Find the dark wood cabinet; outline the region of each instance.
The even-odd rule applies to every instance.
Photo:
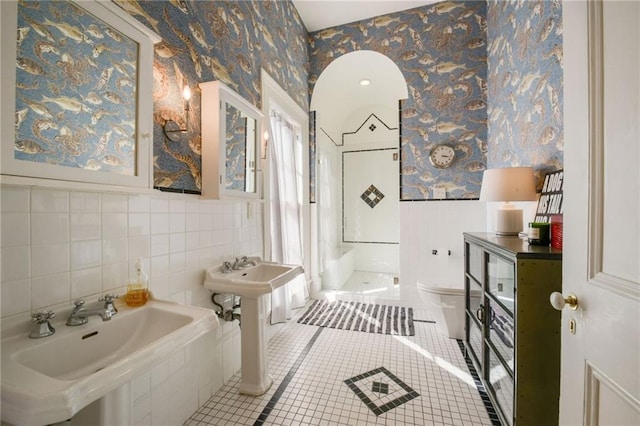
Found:
[[[467,355],[472,361],[503,424],[523,426],[558,425],[558,415],[560,379],[560,339],[561,313],[550,306],[549,297],[552,292],[562,290],[562,252],[547,246],[530,246],[526,238],[497,236],[489,233],[464,233],[465,257],[465,295],[466,299],[465,320],[465,347]]]

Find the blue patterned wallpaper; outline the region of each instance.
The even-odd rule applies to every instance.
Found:
[[[400,67],[409,85],[410,98],[402,103],[402,200],[430,199],[433,185],[447,186],[449,198],[478,197],[483,168],[532,164],[539,174],[562,167],[562,41],[561,4],[557,1],[536,1],[444,2],[341,26],[308,35],[293,5],[288,1],[216,1],[206,2],[113,0],[123,9],[159,34],[164,40],[156,47],[154,66],[154,178],[156,187],[199,192],[201,186],[200,163],[200,96],[196,83],[219,79],[260,107],[260,68],[264,67],[304,110],[308,110],[308,96],[319,74],[334,58],[354,50],[371,49],[387,55]],[[191,100],[187,137],[179,142],[166,142],[161,125],[169,118],[186,125],[181,92],[185,83],[195,92]],[[433,169],[427,158],[430,148],[439,141],[455,146],[458,159],[449,170]],[[47,29],[58,43],[64,39],[54,27]],[[35,2],[30,5],[58,5],[62,2]],[[57,109],[65,108],[53,101],[47,106]],[[24,146],[25,150],[38,151],[37,147]],[[44,51],[44,59],[56,54]]]
[[[488,167],[533,166],[537,175],[538,187],[542,184],[546,172],[563,168],[563,72],[562,9],[560,1],[501,1],[491,0],[488,4],[487,14],[488,28],[488,101]]]
[[[475,198],[479,196],[482,173],[486,167],[487,139],[487,80],[486,2],[476,1],[447,1],[401,12],[377,17],[311,33],[310,90],[327,65],[337,57],[356,50],[372,50],[384,54],[394,61],[403,73],[408,85],[409,97],[402,105],[401,180],[400,200],[421,200],[433,198],[432,186],[446,187],[448,198]],[[449,144],[455,148],[457,160],[449,169],[437,169],[427,160],[430,149],[439,143]]]
[[[15,159],[133,176],[135,172],[135,147],[136,124],[135,117],[138,44],[69,1],[44,2],[30,2],[22,1],[18,3],[16,78],[16,138],[14,144]]]
[[[292,3],[288,1],[154,1],[113,0],[123,9],[159,34],[163,40],[155,49],[154,73],[154,185],[163,188],[199,192],[201,187],[201,165],[200,94],[196,87],[199,82],[220,80],[256,106],[261,107],[260,69],[264,68],[304,110],[308,112],[308,50],[307,33]],[[168,142],[163,139],[162,124],[170,118],[183,126],[185,122],[181,92],[184,84],[188,84],[194,94],[191,100],[187,137],[179,142]]]

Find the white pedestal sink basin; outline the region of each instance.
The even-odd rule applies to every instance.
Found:
[[[38,425],[54,423],[66,420],[89,404],[116,391],[137,375],[164,359],[178,349],[218,326],[219,322],[212,310],[151,299],[144,307],[131,308],[118,303],[118,313],[110,321],[102,322],[99,317],[92,317],[87,324],[75,327],[66,326],[64,315],[59,315],[54,325],[57,333],[46,338],[30,339],[26,333],[2,339],[2,369],[1,388],[2,420],[18,425]]]
[[[267,262],[256,261],[256,265],[246,267],[226,273],[222,272],[222,265],[207,269],[207,273],[204,286],[216,293],[233,294],[243,297],[258,297],[262,295],[267,294],[287,283],[303,272],[302,266],[285,265]]]
[[[267,262],[262,262],[258,260],[256,265],[247,267],[227,273],[222,272],[223,266],[219,265],[207,269],[206,277],[203,285],[214,293],[229,294],[234,294],[241,297],[241,313],[242,317],[241,340],[241,366],[242,376],[238,391],[243,394],[258,396],[263,394],[270,388],[272,381],[268,373],[268,365],[264,327],[266,320],[266,314],[261,297],[286,284],[305,271],[301,266],[293,265],[285,265]]]

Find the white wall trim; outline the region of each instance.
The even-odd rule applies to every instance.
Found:
[[[262,134],[269,129],[269,114],[272,109],[276,109],[301,126],[301,132],[303,148],[303,185],[302,222],[303,226],[302,233],[303,239],[304,267],[307,280],[311,280],[311,240],[310,224],[309,177],[309,116],[263,68],[261,72],[262,94],[262,110],[265,117]],[[264,247],[265,259],[271,259],[270,217],[267,200],[269,200],[270,194],[268,179],[263,178],[264,192]],[[268,171],[268,161],[263,159],[262,168],[266,177]],[[269,140],[273,140],[270,134]]]

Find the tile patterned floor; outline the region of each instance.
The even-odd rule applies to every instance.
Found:
[[[270,341],[268,350],[270,373],[275,382],[265,395],[258,397],[239,395],[237,391],[240,375],[236,375],[186,422],[185,426],[208,425],[472,425],[499,425],[494,416],[490,416],[477,379],[473,377],[462,355],[460,342],[441,335],[431,321],[415,321],[416,336],[406,337],[331,329],[299,324],[295,321],[305,310],[300,309],[294,318],[278,331]],[[362,284],[363,274],[354,274],[354,281],[344,285],[355,289],[348,295],[350,300],[358,297],[367,299],[367,294],[358,294],[357,286],[370,286],[375,277],[365,278],[370,284]],[[393,288],[387,289],[389,278],[379,277],[386,291],[394,292]]]
[[[343,286],[340,290],[336,290],[329,292],[333,297],[342,300],[353,301],[359,301],[367,303],[379,303],[384,300],[387,303],[392,303],[400,300],[400,289],[399,285],[394,285],[394,280],[393,276],[389,274],[360,271],[354,271],[347,282]]]

